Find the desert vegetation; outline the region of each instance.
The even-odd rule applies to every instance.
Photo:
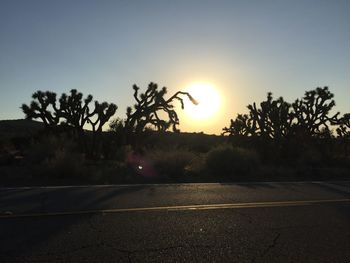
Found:
[[[248,114],[239,114],[236,118],[231,120],[230,126],[224,128],[224,134],[228,134],[233,144],[256,149],[264,159],[264,161],[276,164],[285,164],[299,166],[301,163],[306,164],[310,164],[314,163],[316,167],[327,165],[338,165],[349,158],[348,146],[349,142],[349,127],[347,123],[348,114],[344,114],[341,118],[339,112],[334,112],[335,103],[333,94],[329,91],[328,86],[305,92],[305,96],[292,103],[285,102],[282,97],[273,100],[272,94],[268,93],[266,100],[260,103],[260,108],[254,103],[247,106],[248,110]]]
[[[56,93],[49,91],[38,91],[33,94],[32,101],[21,106],[26,120],[9,123],[0,122],[1,144],[1,155],[0,162],[1,176],[0,181],[1,185],[18,184],[117,183],[177,182],[212,182],[280,180],[306,180],[339,179],[350,178],[350,114],[335,112],[335,103],[334,96],[327,87],[319,88],[305,92],[304,96],[291,103],[285,101],[282,97],[275,99],[270,92],[262,103],[252,103],[247,106],[248,112],[230,120],[228,127],[224,127],[222,135],[208,135],[201,133],[181,133],[178,128],[180,121],[174,104],[178,102],[182,109],[186,107],[183,98],[187,97],[191,103],[197,103],[190,93],[179,91],[168,97],[166,87],[160,88],[154,83],[150,83],[143,93],[137,85],[132,86],[135,105],[127,108],[125,118],[114,118],[118,107],[113,103],[93,101],[93,95],[84,96],[76,90],[71,90],[69,94],[64,93],[58,98]],[[22,131],[27,128],[28,133]]]

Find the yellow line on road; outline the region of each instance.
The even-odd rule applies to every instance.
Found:
[[[259,202],[237,203],[216,204],[196,205],[163,206],[157,207],[122,208],[110,209],[90,210],[70,211],[62,212],[36,213],[14,214],[8,212],[0,215],[0,219],[9,218],[39,217],[50,216],[78,215],[87,214],[97,214],[112,213],[135,212],[165,211],[173,211],[196,210],[203,210],[226,209],[232,209],[253,208],[276,207],[304,206],[311,205],[317,205],[331,203],[339,203],[350,202],[350,199],[323,199],[319,200],[308,200],[286,201]]]

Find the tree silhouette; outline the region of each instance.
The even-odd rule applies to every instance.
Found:
[[[228,127],[224,127],[223,130],[223,136],[224,134],[228,134],[231,136],[249,136],[253,134],[254,133],[252,125],[252,122],[248,114],[238,114],[235,120],[231,119],[230,122],[230,126]]]
[[[330,126],[335,125],[339,123],[338,117],[339,113],[330,116],[331,111],[335,105],[335,101],[331,98],[335,97],[329,90],[327,86],[323,88],[316,88],[315,90],[307,91],[302,99],[297,99],[294,103],[290,104],[284,101],[282,97],[276,100],[273,100],[272,93],[268,93],[267,100],[260,103],[260,108],[257,107],[255,103],[248,105],[249,113],[243,115],[239,114],[235,120],[231,120],[230,127],[223,128],[224,134],[228,134],[232,136],[238,135],[263,137],[264,138],[277,139],[295,135],[329,137],[331,133]],[[338,134],[343,134],[347,131],[349,116],[345,114],[338,129]]]
[[[350,139],[350,113],[346,113],[340,118],[338,122],[339,126],[336,130],[339,137],[344,138]]]
[[[90,104],[93,98],[91,94],[86,97],[83,104],[83,97],[82,93],[78,92],[75,89],[71,90],[69,95],[63,93],[59,100],[60,106],[59,110],[60,116],[64,119],[63,124],[73,127],[78,131],[82,131],[84,126],[94,114],[90,114],[89,104]]]
[[[227,134],[231,136],[231,142],[237,145],[244,145],[249,147],[253,147],[259,151],[263,159],[280,163],[284,161],[291,164],[290,160],[302,160],[301,163],[310,159],[304,155],[309,154],[313,157],[313,152],[317,153],[322,163],[331,163],[335,156],[342,156],[342,158],[348,158],[349,149],[350,127],[350,114],[344,114],[343,118],[338,118],[339,113],[331,114],[335,105],[334,96],[327,87],[319,88],[312,90],[306,91],[304,96],[291,104],[284,101],[282,97],[274,101],[271,93],[268,93],[266,100],[260,103],[260,107],[255,103],[248,105],[249,114],[238,114],[237,119],[229,121],[231,126],[223,128],[223,134]],[[336,128],[339,140],[333,140],[332,126]]]
[[[335,101],[332,98],[335,96],[329,91],[328,87],[319,88],[319,87],[314,90],[307,91],[302,99],[298,99],[292,104],[293,110],[293,117],[297,120],[293,125],[297,132],[302,133],[309,136],[317,136],[330,131],[329,126],[338,122],[338,118],[339,112],[329,117],[330,112],[335,105]]]
[[[56,93],[48,91],[44,92],[40,91],[35,92],[32,96],[33,100],[30,105],[22,104],[21,108],[25,114],[26,119],[35,119],[40,118],[47,128],[54,129],[58,127],[64,127],[70,130],[74,130],[81,140],[85,142],[83,139],[84,132],[84,128],[88,123],[92,130],[93,137],[92,144],[92,148],[89,152],[90,155],[95,155],[96,149],[96,136],[103,131],[101,130],[107,121],[115,114],[117,107],[115,104],[106,102],[100,103],[97,101],[94,102],[94,110],[90,110],[89,105],[93,99],[93,95],[88,95],[83,101],[83,94],[72,88],[69,95],[63,93],[59,100],[59,107],[57,104],[56,97],[57,97]]]
[[[292,123],[292,119],[290,115],[290,104],[284,101],[284,100],[281,96],[278,100],[273,100],[272,93],[267,93],[267,100],[260,103],[260,108],[257,108],[256,103],[251,104],[253,105],[247,105],[250,112],[254,134],[262,137],[278,139],[284,137],[288,135]]]
[[[292,123],[292,119],[290,113],[290,104],[284,101],[282,97],[276,100],[273,100],[272,93],[267,93],[267,100],[260,103],[260,108],[256,107],[256,102],[247,106],[249,110],[249,114],[239,114],[235,120],[231,120],[230,127],[223,128],[224,134],[228,133],[229,135],[234,136],[240,135],[241,136],[256,136],[260,137],[276,139],[287,136],[290,130]]]
[[[100,103],[95,100],[93,112],[90,110],[89,105],[93,99],[93,95],[88,95],[83,101],[83,94],[72,88],[69,95],[63,93],[59,100],[59,108],[56,104],[56,93],[48,91],[44,92],[40,91],[35,92],[32,97],[33,99],[29,106],[23,103],[21,107],[27,119],[35,119],[40,118],[47,127],[52,127],[61,124],[71,126],[78,130],[82,131],[85,125],[86,124],[90,124],[93,132],[100,132],[105,123],[114,115],[118,107],[114,103],[109,104],[106,102]]]
[[[184,104],[182,96],[187,96],[193,104],[198,104],[189,93],[180,91],[177,92],[168,99],[164,98],[168,88],[164,87],[159,90],[157,84],[150,82],[145,93],[138,94],[139,90],[139,86],[133,85],[134,92],[133,96],[136,101],[134,108],[128,107],[126,115],[125,127],[128,133],[139,133],[145,130],[147,125],[152,125],[159,131],[166,131],[171,126],[173,131],[178,131],[177,125],[179,124],[179,119],[173,104],[175,100],[179,101],[183,110],[184,108]],[[162,118],[164,114],[167,115],[167,119]]]
[[[52,127],[56,126],[59,122],[60,114],[59,110],[56,105],[56,93],[48,91],[45,92],[41,91],[36,91],[32,96],[33,101],[29,104],[31,105],[22,104],[21,108],[25,115],[25,119],[36,119],[40,118],[46,127]]]

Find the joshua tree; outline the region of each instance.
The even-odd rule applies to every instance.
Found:
[[[33,101],[29,104],[31,105],[22,104],[21,108],[25,115],[26,119],[36,119],[40,118],[43,122],[46,127],[52,127],[56,126],[59,122],[60,114],[59,110],[56,105],[56,93],[48,91],[45,92],[41,91],[36,91],[32,96]]]
[[[228,133],[231,135],[256,136],[268,138],[274,138],[276,139],[287,136],[290,130],[292,123],[292,119],[290,115],[290,104],[284,101],[282,97],[276,100],[273,100],[272,93],[268,93],[267,100],[260,103],[260,108],[257,107],[255,102],[254,104],[246,106],[249,110],[249,114],[239,114],[235,120],[231,120],[231,124],[229,128],[224,128],[224,134]]]
[[[252,122],[248,114],[238,114],[235,120],[231,119],[230,122],[230,126],[228,127],[223,128],[223,135],[226,134],[230,135],[231,136],[248,136],[252,135],[253,131],[252,130]]]
[[[68,125],[72,126],[78,130],[82,131],[85,124],[90,124],[93,132],[101,132],[104,125],[115,113],[118,107],[113,103],[109,104],[106,102],[100,103],[97,101],[95,101],[94,106],[94,110],[90,111],[89,105],[93,99],[92,95],[88,95],[84,100],[82,100],[83,96],[82,93],[78,92],[74,88],[67,97],[66,93],[61,95],[60,102],[60,107],[59,111],[61,117],[63,117]]]
[[[273,138],[278,139],[287,136],[289,132],[292,123],[292,119],[290,115],[290,104],[284,101],[282,97],[276,100],[273,100],[272,93],[268,93],[267,100],[260,103],[261,108],[257,108],[256,103],[251,104],[253,105],[248,105],[248,109],[250,110],[250,115],[252,122],[252,128],[255,134],[256,135],[268,138]]]
[[[237,120],[231,120],[231,124],[229,128],[224,128],[224,133],[228,133],[231,135],[254,135],[263,137],[276,139],[288,136],[293,134],[323,137],[332,134],[328,126],[339,124],[338,134],[344,134],[347,126],[347,121],[350,117],[346,115],[339,122],[338,117],[339,113],[329,116],[331,111],[335,105],[335,101],[331,99],[335,96],[328,90],[328,86],[306,92],[304,97],[295,101],[292,105],[284,101],[282,97],[274,101],[271,93],[268,93],[267,100],[260,103],[260,108],[257,107],[255,103],[248,105],[249,115],[238,115]]]
[[[350,154],[350,113],[346,113],[340,118],[339,119],[338,124],[337,122],[338,128],[336,129],[338,136],[338,147],[337,147],[340,153],[347,158],[349,158]]]
[[[84,104],[82,100],[83,98],[82,93],[78,92],[75,89],[71,90],[69,95],[63,93],[59,99],[60,107],[59,109],[60,115],[64,120],[65,124],[73,127],[79,131],[83,131],[83,128],[93,114],[90,114],[89,109],[89,105],[93,98],[92,95],[88,95],[84,100]]]
[[[94,110],[90,111],[89,105],[93,99],[92,95],[88,95],[83,101],[83,94],[74,89],[71,90],[69,95],[63,93],[59,100],[59,108],[56,104],[56,94],[49,91],[44,92],[40,91],[35,92],[32,96],[33,100],[30,105],[23,104],[21,107],[26,116],[27,119],[35,119],[39,118],[42,120],[46,127],[54,128],[60,125],[67,127],[72,127],[77,133],[81,140],[83,137],[85,124],[90,124],[92,129],[93,136],[92,149],[92,154],[95,153],[96,135],[101,132],[104,125],[115,113],[118,107],[113,103],[109,104],[106,102],[101,103],[95,101],[94,106]]]
[[[82,131],[85,124],[90,124],[93,132],[97,132],[102,131],[102,128],[107,121],[114,115],[118,107],[114,103],[109,104],[106,102],[100,103],[95,100],[94,110],[90,111],[89,105],[93,99],[92,95],[88,95],[83,102],[83,95],[75,89],[71,90],[69,95],[63,93],[59,100],[59,108],[56,104],[56,94],[49,91],[44,92],[40,91],[35,92],[32,97],[34,99],[29,106],[24,103],[21,107],[26,116],[27,119],[35,119],[40,118],[47,127],[51,127],[63,124],[73,127],[78,130]]]
[[[304,96],[301,100],[297,100],[292,104],[293,110],[293,115],[296,121],[293,125],[297,132],[301,132],[306,135],[312,136],[316,136],[321,134],[325,131],[329,131],[329,126],[338,122],[338,118],[339,112],[329,117],[330,112],[335,105],[335,102],[332,98],[335,96],[329,91],[328,87],[319,88],[319,87],[314,90],[307,91]]]
[[[344,138],[350,138],[350,113],[347,113],[343,115],[344,116],[340,118],[338,122],[339,126],[337,129],[337,133],[339,137]]]
[[[180,91],[177,92],[166,100],[164,97],[167,92],[166,86],[159,90],[157,84],[151,82],[148,87],[145,93],[138,94],[139,87],[133,84],[134,93],[133,95],[136,102],[133,109],[130,107],[127,108],[127,118],[125,122],[125,126],[127,133],[138,133],[143,132],[147,125],[153,125],[158,131],[166,131],[171,125],[173,130],[174,131],[178,131],[177,126],[179,123],[179,118],[174,108],[173,101],[178,100],[181,104],[181,108],[184,109],[184,104],[182,96],[187,96],[193,104],[198,104],[189,93]],[[167,120],[161,119],[165,112],[168,118]]]

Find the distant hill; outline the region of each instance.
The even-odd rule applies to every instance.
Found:
[[[0,120],[0,140],[4,140],[9,139],[15,137],[22,137],[26,136],[31,135],[44,128],[44,124],[41,122],[30,120],[20,119],[16,119],[18,120]]]
[[[162,148],[184,147],[201,152],[207,151],[211,148],[221,143],[224,143],[226,139],[222,136],[203,134],[205,133],[191,133],[183,132],[179,133],[167,132],[163,133],[153,132],[149,132],[145,139],[143,143],[148,146],[156,146]],[[44,128],[44,124],[41,122],[30,120],[20,119],[15,120],[0,120],[0,141],[4,142],[13,138],[23,137],[27,137],[35,134],[39,131]]]

